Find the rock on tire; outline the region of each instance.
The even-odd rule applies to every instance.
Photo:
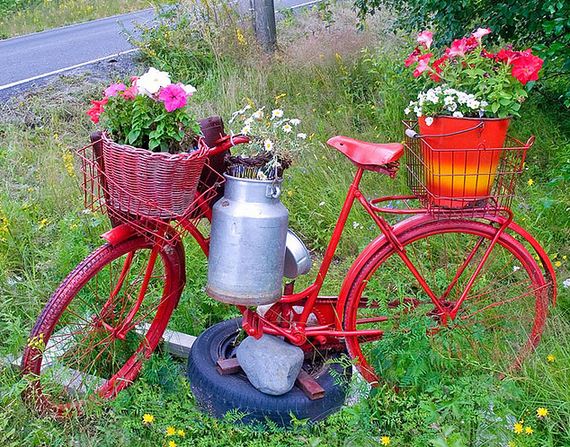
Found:
[[[315,369],[311,374],[326,392],[323,398],[311,401],[296,385],[286,394],[279,396],[267,395],[254,388],[243,373],[221,376],[216,369],[216,363],[219,358],[231,358],[235,350],[233,343],[241,328],[241,319],[234,319],[219,323],[209,328],[195,340],[189,355],[187,375],[198,406],[213,417],[222,418],[229,410],[237,410],[245,415],[240,422],[247,423],[270,420],[281,426],[288,426],[291,422],[291,414],[298,419],[307,419],[311,422],[319,421],[341,408],[346,398],[347,387],[351,374],[351,368],[344,368],[338,363],[327,363]],[[339,358],[340,353],[329,354],[330,359]]]

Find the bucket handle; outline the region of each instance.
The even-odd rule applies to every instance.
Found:
[[[427,137],[433,138],[434,137],[447,137],[469,132],[475,130],[484,126],[484,122],[480,121],[476,126],[466,129],[454,132],[444,134],[440,134],[420,135],[414,130],[410,128],[406,129],[405,132],[406,136],[413,139],[419,139]]]

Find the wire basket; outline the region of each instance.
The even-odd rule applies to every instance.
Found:
[[[507,135],[504,147],[496,148],[479,147],[475,148],[441,149],[432,147],[419,135],[412,137],[417,127],[417,121],[404,121],[405,128],[414,132],[407,132],[404,144],[405,148],[408,186],[424,207],[434,214],[462,217],[495,214],[504,209],[509,209],[514,196],[518,178],[522,172],[527,151],[533,144],[534,136],[524,143]]]
[[[196,152],[180,154],[153,153],[147,150],[116,144],[103,134],[102,139],[75,151],[81,163],[85,207],[92,211],[106,213],[114,224],[127,223],[141,234],[154,239],[160,237],[167,243],[171,236],[162,234],[166,224],[170,223],[180,233],[186,232],[185,227],[190,224],[194,225],[210,211],[209,204],[216,195],[224,181],[223,177],[209,166],[207,154],[209,148],[200,140]]]

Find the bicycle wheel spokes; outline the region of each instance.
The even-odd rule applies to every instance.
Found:
[[[545,321],[547,302],[547,288],[540,270],[524,247],[505,234],[493,248],[454,319],[442,314],[432,302],[396,253],[388,246],[381,249],[361,271],[354,285],[345,310],[345,329],[380,329],[384,331],[382,339],[372,343],[360,344],[357,339],[347,339],[347,347],[368,372],[368,379],[377,380],[379,371],[385,371],[388,366],[396,364],[405,369],[390,350],[396,349],[401,355],[404,346],[410,345],[410,350],[422,345],[438,353],[441,359],[454,359],[502,373],[518,366],[538,342]],[[439,300],[438,304],[448,312],[454,308],[487,249],[496,229],[478,222],[456,221],[443,221],[409,231],[402,239],[406,252]],[[364,294],[375,307],[356,305]],[[375,315],[384,317],[376,321],[369,320]]]
[[[174,270],[171,255],[160,252],[153,263],[153,248],[142,239],[125,243],[126,247],[103,247],[92,255],[70,275],[50,300],[32,333],[33,337],[24,355],[23,366],[24,372],[40,376],[33,385],[37,406],[48,409],[60,414],[71,408],[75,408],[88,396],[113,397],[136,378],[144,360],[149,357],[159,341],[178,298],[179,287],[171,288]]]

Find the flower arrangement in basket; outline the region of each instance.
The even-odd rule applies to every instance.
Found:
[[[288,168],[307,143],[307,134],[300,131],[301,120],[297,118],[288,118],[282,108],[270,109],[263,107],[256,107],[252,101],[241,109],[233,113],[229,123],[233,128],[232,133],[237,133],[249,136],[251,141],[248,145],[244,146],[244,152],[238,155],[228,157],[227,161],[229,166],[228,171],[233,177],[263,180],[274,180],[282,177],[284,169]]]
[[[429,192],[436,197],[442,196],[447,199],[436,199],[435,204],[454,207],[456,202],[446,198],[467,197],[474,200],[489,196],[506,137],[511,118],[519,115],[521,104],[528,96],[528,91],[537,79],[544,60],[532,54],[531,49],[516,51],[507,46],[494,53],[489,51],[482,42],[483,38],[492,31],[487,28],[480,28],[470,36],[454,40],[437,58],[431,48],[433,35],[430,31],[422,31],[417,38],[418,45],[405,61],[405,66],[414,68],[413,75],[422,87],[416,99],[411,101],[404,114],[417,116],[427,178],[426,182]]]
[[[119,83],[112,84],[105,90],[103,99],[92,101],[92,107],[87,112],[93,122],[101,125],[104,130],[100,142],[100,154],[95,154],[108,209],[146,218],[170,219],[188,213],[195,196],[201,172],[206,159],[207,148],[198,136],[199,127],[192,111],[188,104],[195,90],[192,86],[172,82],[168,73],[150,68],[144,75],[131,78],[130,85]]]

